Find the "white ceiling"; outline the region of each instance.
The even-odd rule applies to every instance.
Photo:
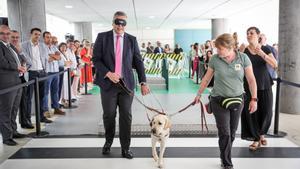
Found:
[[[246,11],[265,4],[273,0],[46,0],[46,9],[49,14],[62,18],[71,22],[91,22],[100,24],[104,27],[111,26],[112,18],[115,11],[120,10],[126,12],[128,16],[128,25],[129,29],[144,29],[149,26],[151,29],[174,28],[192,27],[208,19],[215,18],[228,18],[238,14],[243,11]],[[73,5],[72,9],[65,8],[65,5]],[[155,18],[148,18],[152,16]]]

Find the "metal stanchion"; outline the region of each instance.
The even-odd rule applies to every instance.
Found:
[[[76,108],[79,106],[73,105],[72,104],[72,100],[71,85],[71,71],[69,67],[67,72],[68,74],[68,107],[64,108],[67,109],[71,109]]]
[[[279,77],[277,78],[276,95],[275,110],[274,125],[274,129],[273,133],[268,133],[268,135],[275,137],[284,137],[288,134],[287,133],[280,131],[279,130],[279,110],[280,112],[279,107],[280,109],[279,105],[280,97],[281,81],[281,78]]]
[[[91,93],[88,93],[87,79],[87,65],[85,62],[84,69],[84,78],[85,82],[84,83],[85,87],[84,85],[85,89],[85,93],[82,95],[91,95]]]
[[[196,84],[199,84],[199,75],[200,71],[199,73],[200,69],[200,59],[199,62],[197,66],[196,73]]]
[[[39,90],[39,79],[37,76],[35,79],[34,89],[35,97],[35,109],[36,125],[36,132],[30,133],[27,135],[38,138],[39,137],[44,137],[49,135],[49,133],[45,131],[41,131],[40,120],[40,100],[39,93],[40,95]]]
[[[188,65],[189,70],[188,73],[189,73],[188,77],[191,78],[191,73],[192,63],[193,65],[191,58],[189,58],[189,67]]]
[[[163,59],[162,62],[162,76],[165,80],[166,86],[166,90],[169,90],[169,71],[168,66],[167,57]]]

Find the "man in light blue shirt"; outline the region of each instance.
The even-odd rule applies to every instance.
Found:
[[[59,76],[57,75],[48,79],[45,83],[45,96],[42,104],[44,112],[45,110],[45,115],[49,117],[52,115],[49,111],[48,103],[49,93],[49,89],[51,93],[51,106],[54,110],[54,114],[63,115],[66,113],[59,109],[59,93],[58,95],[59,87]],[[60,54],[56,47],[52,45],[51,44],[51,33],[46,31],[43,34],[44,43],[43,44],[45,51],[48,55],[48,65],[47,70],[46,70],[48,75],[52,75],[58,73],[59,71],[59,62],[61,59]]]

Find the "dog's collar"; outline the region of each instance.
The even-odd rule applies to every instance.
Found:
[[[161,138],[161,136],[159,136],[152,134],[154,137]],[[164,137],[163,135],[164,138],[169,136],[169,133],[167,133]]]

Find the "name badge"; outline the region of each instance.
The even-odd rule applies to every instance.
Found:
[[[241,64],[235,64],[235,70],[237,71],[241,70]]]

